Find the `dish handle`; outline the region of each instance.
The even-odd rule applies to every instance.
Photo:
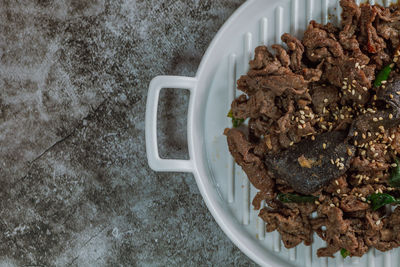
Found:
[[[192,159],[187,160],[169,159],[161,159],[158,152],[157,131],[157,115],[159,95],[160,91],[164,88],[185,89],[190,91],[189,111],[191,110],[193,91],[196,86],[197,82],[196,78],[177,76],[157,76],[150,82],[146,105],[145,128],[146,149],[149,166],[155,171],[174,172],[193,172],[193,163]]]

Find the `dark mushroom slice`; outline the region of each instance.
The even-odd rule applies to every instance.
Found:
[[[286,181],[296,192],[304,194],[310,194],[316,192],[331,181],[339,177],[346,172],[349,167],[351,158],[354,154],[355,148],[346,142],[347,132],[335,131],[322,134],[316,137],[314,141],[307,139],[297,144],[278,154],[267,154],[265,157],[265,163],[267,167],[276,177]]]
[[[394,118],[400,118],[400,75],[395,75],[397,76],[392,77],[392,79],[378,89],[377,96],[378,101],[383,102],[389,105],[389,108],[387,108],[388,112],[392,112]]]
[[[400,118],[395,118],[391,110],[389,109],[387,110],[381,110],[374,113],[373,114],[369,113],[364,114],[356,118],[356,119],[352,124],[349,131],[349,137],[351,137],[360,144],[371,141],[371,140],[375,139],[377,134],[384,133],[385,129],[389,129],[394,127],[400,124]]]
[[[385,87],[378,88],[377,97],[377,107],[380,109],[372,113],[367,113],[360,116],[353,122],[349,132],[349,137],[353,137],[359,144],[374,138],[376,133],[382,133],[385,129],[389,129],[398,126],[400,123],[400,76],[395,76],[392,82],[388,82]],[[366,132],[371,132],[371,135],[367,135]]]

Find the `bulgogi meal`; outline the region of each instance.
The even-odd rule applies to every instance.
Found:
[[[342,18],[340,27],[336,27],[330,23],[323,25],[311,20],[302,41],[286,33],[280,38],[285,45],[272,45],[273,52],[264,46],[257,47],[247,75],[242,76],[237,83],[238,89],[245,92],[233,101],[228,116],[232,118],[233,128],[225,130],[230,151],[237,164],[241,166],[251,182],[259,191],[253,201],[254,209],[260,209],[259,216],[265,221],[267,232],[277,230],[281,235],[285,247],[292,248],[303,242],[306,246],[311,244],[314,231],[326,242],[326,247],[318,249],[317,255],[321,257],[332,257],[339,250],[343,256],[361,256],[371,248],[385,251],[400,246],[400,207],[395,207],[400,201],[400,162],[396,155],[400,153],[400,47],[400,7],[396,5],[386,8],[376,5],[363,4],[359,6],[352,0],[341,0]],[[263,199],[267,205],[261,208]],[[247,125],[241,123],[248,119]],[[311,216],[316,211],[317,216]]]

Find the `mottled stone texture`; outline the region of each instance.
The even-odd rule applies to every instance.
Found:
[[[194,180],[190,174],[156,173],[150,170],[145,157],[144,134],[144,117],[147,88],[152,77],[162,74],[194,75],[205,49],[221,25],[244,0],[201,1],[145,0],[54,0],[18,1],[0,0],[0,266],[42,265],[51,266],[128,266],[205,265],[224,266],[253,264],[223,234],[205,207]],[[187,158],[185,119],[188,94],[174,90],[164,90],[159,115],[159,134],[161,155],[171,157]]]

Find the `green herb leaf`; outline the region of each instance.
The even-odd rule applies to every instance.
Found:
[[[319,198],[315,196],[307,195],[307,196],[289,193],[287,194],[280,193],[279,195],[278,193],[278,200],[279,200],[284,203],[302,203],[313,202],[317,200]]]
[[[391,175],[389,181],[390,186],[395,187],[400,187],[400,161],[396,158],[395,157],[395,162],[397,165],[397,166],[392,168]]]
[[[235,118],[233,115],[232,110],[230,110],[227,115],[228,118],[229,116],[232,120],[232,124],[234,128],[236,128],[240,126],[245,120],[241,118]]]
[[[380,70],[376,76],[376,78],[374,82],[374,86],[377,87],[381,86],[382,82],[383,81],[387,80],[392,70],[392,69],[389,64],[382,69]]]
[[[343,248],[340,250],[340,253],[344,259],[345,258],[348,256],[350,256],[350,252]]]
[[[373,210],[377,210],[387,204],[398,203],[396,204],[400,203],[400,201],[398,200],[394,197],[388,194],[384,193],[375,193],[368,196],[367,200],[371,201],[371,205]]]

